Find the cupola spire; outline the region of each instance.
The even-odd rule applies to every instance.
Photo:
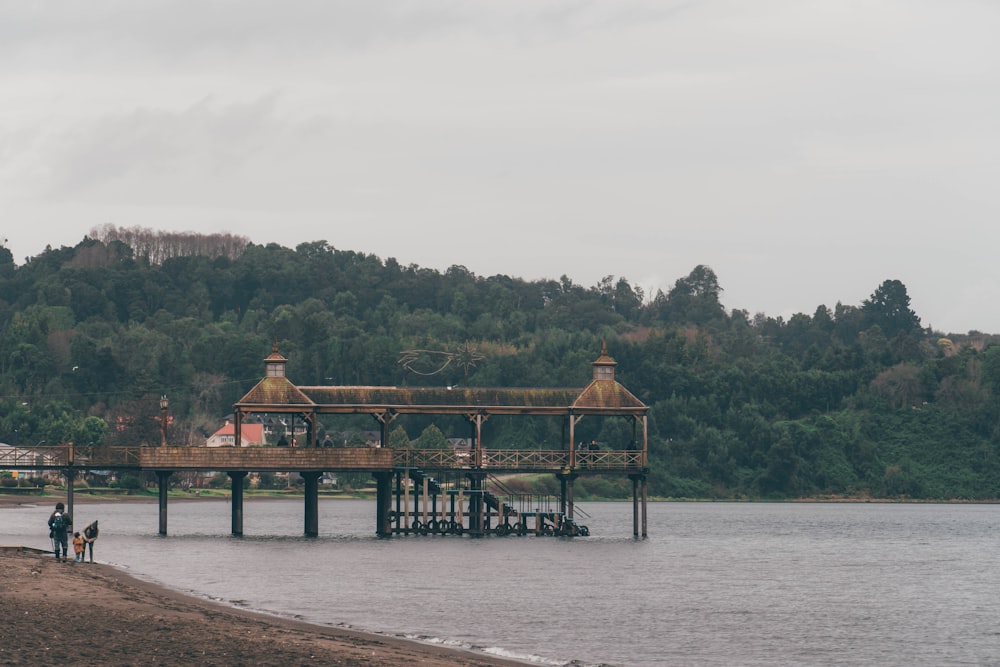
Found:
[[[278,350],[278,342],[276,336],[273,341],[271,354],[265,360],[266,377],[285,377],[286,373],[286,369],[287,359],[280,354]]]
[[[593,380],[606,380],[615,381],[615,368],[617,363],[613,358],[608,355],[606,340],[602,340],[602,346],[600,356],[592,363],[593,369]]]

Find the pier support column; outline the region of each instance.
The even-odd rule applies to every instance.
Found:
[[[305,535],[309,537],[314,537],[318,536],[318,481],[322,474],[321,472],[299,472],[304,481],[304,507]]]
[[[469,508],[468,516],[469,526],[469,531],[472,536],[483,536],[484,532],[484,516],[485,504],[483,495],[486,473],[480,472],[471,472],[467,474],[470,481]]]
[[[66,481],[66,510],[72,518],[74,514],[74,483],[76,475],[76,469],[69,468],[62,471]]]
[[[641,509],[642,513],[641,522],[641,536],[645,539],[647,536],[647,514],[648,484],[647,477],[643,474],[641,481],[641,501],[642,505]]]
[[[640,536],[640,510],[641,512],[641,535],[643,538],[647,537],[647,480],[645,475],[639,474],[629,476],[633,484],[633,534],[636,538]]]
[[[158,470],[156,472],[158,483],[159,509],[159,535],[167,535],[168,497],[168,490],[169,486],[168,481],[173,471],[168,471]]]
[[[632,482],[632,492],[633,514],[633,533],[634,537],[637,537],[639,533],[639,528],[638,523],[639,519],[638,508],[638,492],[639,476],[635,475],[630,475],[629,477]]]
[[[229,471],[228,474],[231,479],[231,494],[232,534],[235,536],[243,536],[243,481],[246,477],[248,473],[245,471]]]
[[[400,469],[395,472],[395,485],[396,489],[395,494],[395,527],[394,532],[398,534],[402,532],[403,525],[402,520],[403,515],[402,508],[403,489],[402,480],[403,471]]]
[[[575,474],[563,472],[556,475],[560,482],[561,495],[560,496],[560,510],[566,518],[572,520],[574,517],[574,491],[575,479],[579,476]]]
[[[377,505],[376,510],[376,535],[380,537],[386,537],[392,534],[390,517],[392,494],[392,472],[375,472],[374,477],[376,481],[377,496],[376,501]]]

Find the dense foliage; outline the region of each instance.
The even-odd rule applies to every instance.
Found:
[[[974,333],[948,337],[923,329],[901,281],[886,280],[860,305],[819,306],[813,313],[784,318],[724,309],[719,282],[710,268],[698,265],[667,292],[648,297],[624,278],[609,277],[587,289],[566,278],[530,282],[502,275],[481,278],[459,265],[442,272],[312,242],[291,249],[230,237],[180,236],[102,228],[73,248],[50,249],[18,266],[5,248],[0,248],[0,439],[16,445],[65,442],[128,444],[159,441],[159,396],[170,397],[170,441],[201,444],[262,373],[262,360],[276,339],[289,362],[288,375],[297,384],[584,386],[603,339],[618,362],[618,379],[651,407],[651,492],[664,497],[789,497],[826,495],[929,498],[997,498],[1000,479],[1000,348],[993,337]],[[547,448],[561,441],[560,425],[513,418],[490,420],[489,442]],[[393,437],[439,447],[443,437],[466,437],[468,425],[424,419],[410,423]],[[583,419],[582,438],[620,442],[626,423]]]

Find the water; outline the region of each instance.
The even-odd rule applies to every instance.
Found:
[[[648,540],[632,539],[631,503],[585,503],[591,538],[374,537],[373,501],[320,500],[320,537],[303,539],[303,503],[299,500],[247,500],[244,513],[245,538],[231,538],[229,504],[217,501],[170,504],[168,538],[159,537],[156,504],[76,504],[77,528],[99,517],[102,531],[96,558],[176,589],[246,607],[319,623],[412,637],[550,665],[690,666],[707,665],[1000,665],[1000,570],[994,563],[1000,547],[1000,506],[986,505],[650,503]],[[45,522],[52,507],[0,509],[0,543],[47,547]]]

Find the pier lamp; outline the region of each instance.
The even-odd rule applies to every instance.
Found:
[[[161,395],[159,402],[161,414],[160,416],[161,428],[161,447],[167,447],[167,442],[166,432],[167,428],[167,413],[169,405],[169,402],[166,395]]]

